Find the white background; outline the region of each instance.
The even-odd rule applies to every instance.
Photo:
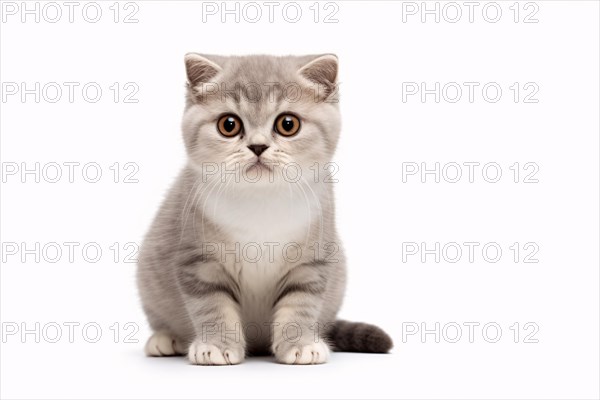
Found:
[[[270,24],[265,6],[259,23],[220,21],[220,13],[203,20],[202,2],[137,2],[137,23],[123,23],[125,3],[120,3],[119,23],[113,23],[112,1],[101,4],[103,15],[97,24],[84,21],[81,2],[71,23],[64,5],[62,19],[55,23],[2,13],[0,81],[19,84],[78,82],[73,104],[66,94],[56,103],[13,94],[1,100],[1,159],[5,174],[12,166],[77,162],[73,184],[68,181],[66,166],[58,183],[19,174],[4,176],[2,184],[1,351],[1,396],[5,398],[599,398],[599,214],[599,4],[593,1],[538,1],[532,5],[519,4],[519,22],[515,23],[513,2],[498,2],[503,16],[494,24],[482,17],[483,1],[475,10],[473,23],[468,21],[468,8],[459,2],[463,15],[457,23],[404,14],[402,2],[337,2],[337,23],[324,23],[324,3],[316,24],[310,2],[301,2],[302,18],[296,24],[285,21],[279,6]],[[164,194],[185,161],[179,126],[184,92],[183,54],[192,51],[213,54],[308,54],[332,52],[339,55],[343,130],[335,160],[339,167],[336,187],[338,226],[349,258],[349,284],[341,318],[376,323],[392,334],[396,346],[390,355],[334,354],[327,365],[306,367],[277,365],[269,358],[250,359],[240,366],[219,368],[191,367],[183,358],[147,359],[141,350],[149,332],[135,291],[135,264],[123,262],[126,242],[140,242]],[[466,166],[458,183],[436,182],[431,174],[423,184],[418,174],[402,179],[403,163],[478,163],[473,184],[468,181]],[[472,264],[466,254],[456,263],[415,255],[402,259],[402,242],[425,244],[479,242]],[[428,88],[453,82],[479,82],[473,103],[465,90],[457,103],[414,95],[403,101],[403,82],[426,82]],[[41,247],[50,243],[79,242],[72,264],[65,253],[55,264],[28,254],[22,263],[22,245],[33,248],[38,241]],[[114,102],[109,85],[137,84],[136,103]],[[402,337],[408,323],[425,324],[427,329],[450,327],[437,343],[434,334]],[[536,163],[538,183],[524,183],[524,170],[515,184],[511,164]],[[104,173],[98,183],[88,183],[82,178],[81,165],[95,161]],[[96,81],[104,91],[95,104],[82,99],[81,86]],[[498,183],[487,183],[480,170],[485,163],[498,163],[503,173]],[[80,252],[85,243],[96,243],[104,250],[98,263],[87,262]],[[494,104],[481,97],[481,86],[495,81],[504,92]],[[87,343],[80,328],[91,321],[103,329],[98,343]],[[482,258],[481,247],[496,242],[504,251],[496,264]],[[497,323],[503,335],[495,344],[486,341],[482,325]],[[524,244],[531,242],[538,246],[537,263],[524,263]],[[138,164],[137,183],[124,183],[124,163]],[[41,337],[6,334],[11,327],[32,329],[39,323]],[[524,83],[537,84],[536,103],[524,103]],[[128,321],[141,327],[132,337],[140,343],[125,343]],[[50,344],[53,322],[63,327],[61,340]],[[462,337],[453,344],[453,322],[463,327]],[[464,323],[478,322],[472,344]],[[80,323],[70,344],[67,322]],[[525,336],[537,325],[536,343],[525,343]],[[517,81],[522,89],[516,104],[510,87]],[[521,248],[517,264],[509,247],[517,241]],[[122,175],[114,182],[113,163],[119,162]],[[536,23],[522,22],[537,6]],[[13,242],[20,247],[16,256],[4,251]],[[118,343],[114,343],[114,323],[120,323]],[[519,323],[520,338],[515,342],[513,323]],[[113,242],[122,247],[115,263]]]

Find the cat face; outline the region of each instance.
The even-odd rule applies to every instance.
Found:
[[[182,125],[185,144],[191,165],[207,180],[215,179],[242,188],[258,188],[266,185],[283,186],[298,179],[315,180],[314,168],[322,169],[331,159],[337,144],[340,128],[340,119],[337,98],[337,58],[332,55],[295,57],[248,56],[240,57],[202,56],[191,53],[185,59],[188,81],[187,103]]]

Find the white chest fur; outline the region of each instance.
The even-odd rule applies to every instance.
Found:
[[[211,195],[206,200],[204,211],[224,232],[229,239],[228,243],[220,244],[225,266],[238,283],[242,292],[241,302],[246,321],[261,323],[268,320],[277,283],[289,270],[298,257],[298,251],[306,251],[306,242],[311,231],[318,228],[320,216],[320,203],[314,191],[283,188],[272,189],[256,187],[245,190]]]
[[[288,243],[305,241],[314,222],[320,217],[320,203],[314,191],[309,192],[285,187],[271,188],[258,187],[231,192],[211,195],[206,200],[205,212],[209,213],[209,217],[225,230],[226,235],[234,242],[242,244],[255,243],[262,244],[272,242],[283,244]]]
[[[283,192],[268,193],[258,196],[252,193],[223,196],[219,199],[209,200],[214,213],[211,218],[224,230],[229,241],[224,244],[226,255],[235,253],[235,257],[228,257],[226,265],[236,270],[241,279],[239,283],[252,291],[263,289],[287,271],[290,260],[294,261],[294,250],[303,245],[311,228],[312,222],[315,217],[314,206],[308,199]]]

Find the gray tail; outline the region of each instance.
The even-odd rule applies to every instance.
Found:
[[[360,323],[338,320],[330,328],[327,335],[335,351],[344,352],[379,353],[387,353],[393,346],[392,338],[377,326],[364,323]]]

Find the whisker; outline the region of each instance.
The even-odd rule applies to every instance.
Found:
[[[324,233],[324,227],[323,210],[320,199],[319,198],[314,191],[310,186],[310,184],[306,181],[305,177],[301,176],[301,180],[300,183],[304,183],[305,186],[309,189],[312,194],[314,199],[315,199],[318,209],[319,215],[319,232],[318,243],[320,246]]]
[[[215,178],[205,187],[203,189],[199,194],[197,198],[197,202],[194,209],[193,218],[192,216],[193,222],[193,229],[196,241],[198,241],[197,232],[197,217],[196,217],[198,209],[199,204],[202,200],[203,194],[208,193],[204,198],[204,204],[210,195],[210,194],[218,184],[220,180]],[[204,229],[204,217],[203,210],[201,210],[202,214],[202,240],[205,240]]]
[[[190,203],[190,198],[196,199],[195,198],[197,194],[200,189],[200,184],[203,177],[199,176],[195,181],[187,196],[182,212],[181,219],[182,226],[181,231],[183,236],[189,215],[190,210],[193,206],[194,199]]]

